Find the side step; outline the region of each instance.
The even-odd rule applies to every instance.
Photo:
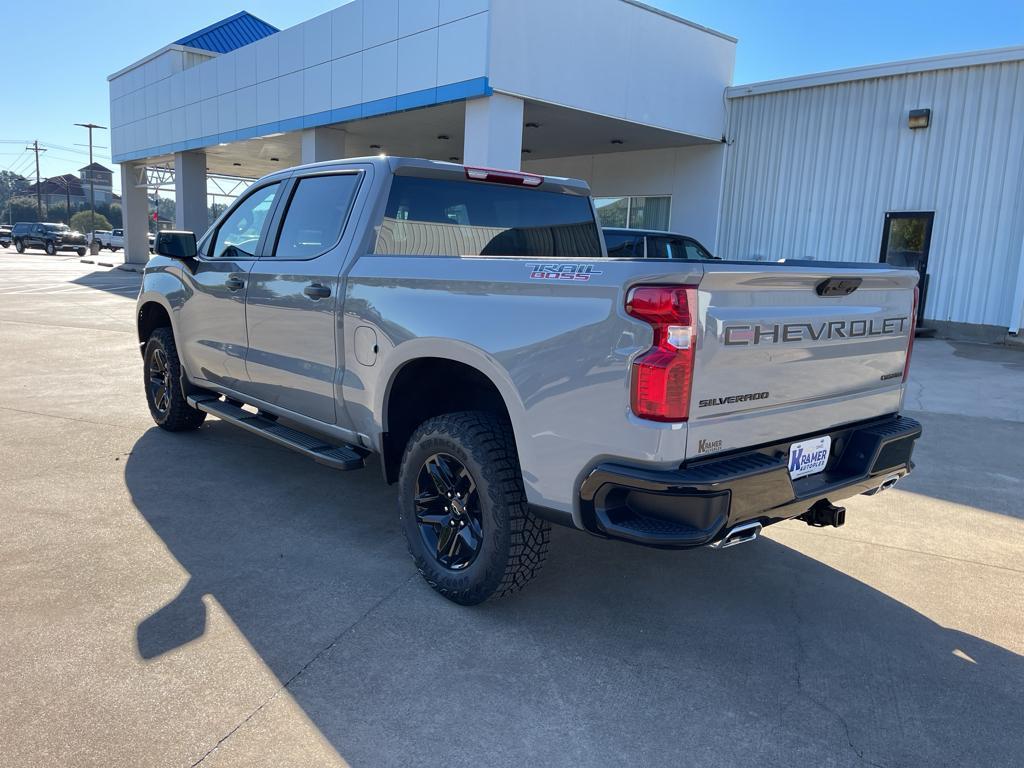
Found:
[[[325,442],[319,438],[280,424],[272,420],[247,411],[242,408],[209,395],[197,395],[186,398],[191,406],[266,438],[278,444],[303,454],[328,467],[345,471],[364,468],[366,453],[363,449],[350,445],[333,445]]]

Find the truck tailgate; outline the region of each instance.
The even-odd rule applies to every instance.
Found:
[[[801,264],[708,264],[698,290],[703,327],[698,344],[691,399],[688,456],[703,455],[796,436],[897,411],[901,402],[904,370],[912,326],[915,271],[886,268]]]

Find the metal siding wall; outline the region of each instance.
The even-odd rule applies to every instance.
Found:
[[[885,211],[936,211],[929,263],[931,279],[926,315],[931,319],[1007,327],[1017,318],[1014,296],[1024,263],[1024,62],[1017,61],[815,86],[730,99],[729,138],[718,251],[726,258],[805,258],[847,261],[877,261]],[[931,127],[912,131],[905,126],[909,109],[931,108]]]

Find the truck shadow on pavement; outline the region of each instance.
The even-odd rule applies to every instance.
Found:
[[[906,605],[833,568],[769,540],[723,552],[664,552],[617,544],[557,528],[546,568],[522,595],[467,610],[438,597],[416,576],[398,528],[393,488],[385,486],[375,465],[359,473],[335,473],[212,419],[197,433],[172,436],[153,427],[138,440],[124,471],[136,507],[190,577],[177,597],[137,625],[138,654],[147,661],[172,651],[183,652],[206,631],[205,594],[213,597],[339,755],[353,765],[665,764],[782,765],[1013,765],[1023,752],[1024,658],[966,633],[944,628]],[[200,756],[224,734],[211,734],[211,743],[193,745]],[[193,722],[181,727],[182,739],[200,731]]]

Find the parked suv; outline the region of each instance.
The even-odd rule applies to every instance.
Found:
[[[657,258],[699,260],[719,260],[700,243],[690,236],[655,230],[643,230],[612,228],[604,228],[603,232],[609,257],[630,258]]]
[[[73,230],[65,224],[55,223],[34,223],[20,222],[15,224],[12,233],[13,242],[18,252],[23,253],[26,249],[33,248],[45,250],[47,254],[53,255],[60,251],[76,251],[80,257],[86,254],[86,237],[81,233]]]

